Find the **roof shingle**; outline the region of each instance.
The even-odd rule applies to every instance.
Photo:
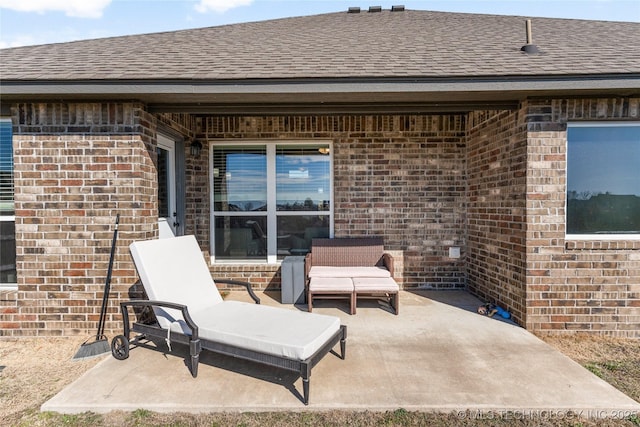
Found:
[[[467,14],[406,10],[402,12],[358,13],[343,12],[196,29],[6,49],[0,50],[0,75],[3,80],[173,80],[301,79],[383,78],[388,79],[499,76],[554,76],[592,74],[640,73],[640,24],[635,23],[533,18],[533,40],[541,54],[531,55],[519,51],[525,43],[525,17]]]

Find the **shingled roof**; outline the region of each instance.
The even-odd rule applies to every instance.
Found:
[[[496,91],[551,90],[550,80],[565,89],[585,90],[610,89],[638,91],[640,84],[640,24],[634,23],[532,18],[533,43],[540,49],[538,54],[524,54],[526,17],[449,13],[411,10],[371,12],[364,10],[359,13],[342,12],[188,30],[6,49],[0,50],[0,73],[4,96],[34,94],[107,93],[132,96],[134,86],[152,102],[160,102],[157,92],[190,97],[192,101],[205,99],[197,96],[214,93],[211,85],[229,94],[229,84],[251,84],[257,93],[262,91],[262,84],[311,84],[316,92],[359,92],[361,84],[368,84],[367,92],[376,92],[375,84],[385,85],[382,91],[426,91],[423,85],[446,84],[438,90],[445,92],[457,85],[473,84],[488,83],[495,96]],[[319,83],[351,84],[347,87],[318,86]],[[267,93],[281,90],[271,86]],[[245,93],[253,89],[242,86]]]

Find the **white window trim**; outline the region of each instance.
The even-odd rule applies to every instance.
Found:
[[[615,241],[636,240],[640,240],[640,234],[618,234],[604,233],[602,234],[566,234],[565,240],[587,241],[591,240],[604,241]]]
[[[329,218],[329,236],[334,237],[334,189],[333,144],[331,140],[324,139],[302,140],[289,140],[255,139],[238,141],[234,139],[221,139],[209,142],[209,182],[210,216],[210,243],[215,241],[215,218],[214,213],[215,201],[213,195],[214,184],[213,177],[213,155],[214,147],[219,145],[228,146],[265,146],[267,155],[267,206],[274,206],[276,201],[276,187],[275,164],[276,146],[291,145],[328,145],[330,152],[330,208],[328,212]],[[218,265],[231,264],[243,264],[276,265],[282,262],[277,259],[277,241],[273,239],[267,239],[267,257],[266,261],[250,259],[246,260],[226,260],[216,263],[215,251],[211,243],[210,263]],[[275,235],[277,224],[277,214],[271,215],[267,212],[263,215],[267,217],[267,235]],[[302,211],[300,212],[287,212],[287,215],[307,215],[317,213],[316,211],[308,212]],[[225,212],[225,215],[234,216],[244,216],[247,212]]]
[[[567,201],[568,182],[565,189],[565,240],[586,241],[611,241],[640,240],[640,234],[609,233],[579,234],[570,234],[566,232],[567,216]],[[565,140],[565,151],[567,154],[567,160],[566,167],[568,171],[568,154],[569,146],[568,131],[570,127],[578,128],[601,127],[640,127],[640,122],[636,121],[586,121],[582,122],[567,122],[567,132]]]

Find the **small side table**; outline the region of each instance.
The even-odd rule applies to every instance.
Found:
[[[286,304],[305,304],[305,299],[304,268],[305,256],[286,256],[281,263],[281,303]]]

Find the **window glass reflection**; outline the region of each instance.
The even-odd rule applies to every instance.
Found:
[[[278,244],[278,258],[283,258],[289,255],[306,255],[310,250],[313,238],[324,238],[329,237],[329,215],[306,215],[302,216],[296,215],[279,215],[277,220]]]
[[[328,147],[308,146],[281,146],[277,148],[276,161],[276,187],[277,211],[328,211],[330,207],[330,160]]]
[[[215,254],[217,259],[266,259],[267,239],[267,230],[266,217],[236,216],[224,216],[215,218]]]
[[[568,142],[567,155],[567,219],[566,230],[568,234],[640,234],[640,152],[640,126],[613,125],[605,126],[595,124],[591,126],[577,126],[568,128],[567,137]]]
[[[214,210],[219,211],[242,211],[246,212],[257,211],[266,211],[267,197],[266,151],[265,147],[216,147],[213,152]]]

